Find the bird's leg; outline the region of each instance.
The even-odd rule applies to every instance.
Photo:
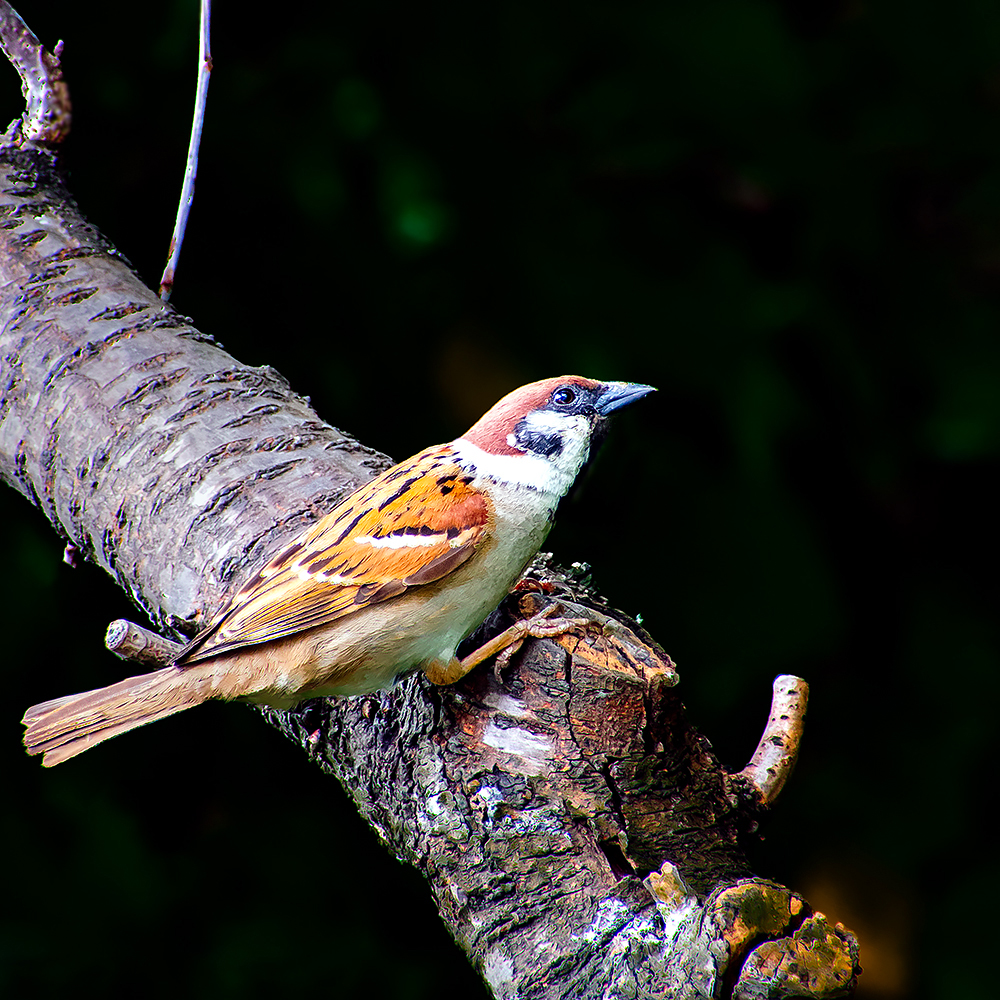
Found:
[[[509,664],[514,655],[520,650],[523,644],[523,639],[517,639],[510,645],[500,651],[494,659],[493,670],[494,676],[499,685],[503,686],[503,673]]]
[[[553,617],[562,609],[558,603],[554,603],[531,617],[519,621],[463,658],[455,658],[448,664],[436,662],[423,667],[425,672],[431,682],[440,685],[455,683],[475,667],[490,657],[499,654],[503,659],[502,664],[498,658],[498,669],[502,669],[527,637],[541,638],[562,634],[575,628],[584,627],[591,623],[585,619]]]

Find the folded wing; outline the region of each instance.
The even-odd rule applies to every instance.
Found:
[[[439,580],[469,559],[488,534],[492,515],[486,496],[470,486],[471,479],[455,461],[448,445],[427,450],[386,472],[350,496],[300,538],[255,574],[209,627],[187,647],[176,662],[181,665],[193,664],[224,652],[277,639],[336,620],[374,603],[393,598],[410,588]]]

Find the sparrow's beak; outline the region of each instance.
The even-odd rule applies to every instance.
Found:
[[[641,384],[617,382],[609,382],[594,404],[600,416],[606,416],[650,393],[656,391],[654,387]]]

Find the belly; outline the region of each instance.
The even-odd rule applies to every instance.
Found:
[[[439,581],[412,589],[381,604],[370,605],[331,623],[258,648],[257,653],[262,659],[258,676],[268,679],[248,700],[286,708],[310,697],[368,693],[390,685],[397,676],[431,661],[451,662],[458,644],[483,621],[509,591],[544,541],[551,523],[547,517],[538,524],[522,519],[515,524],[506,523],[501,513],[491,539],[470,560]]]

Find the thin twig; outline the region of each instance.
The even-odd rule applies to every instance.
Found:
[[[164,666],[172,663],[183,649],[183,646],[125,619],[117,619],[109,624],[105,637],[105,646],[122,659],[158,666]]]
[[[47,147],[57,147],[69,134],[71,122],[71,104],[68,86],[63,77],[59,59],[63,46],[62,40],[58,42],[53,53],[49,53],[6,0],[0,0],[0,46],[22,79],[22,93],[26,102],[26,111],[19,120],[15,120],[0,141],[0,145],[21,146],[26,143]]]
[[[178,261],[193,197],[209,82],[212,66],[210,47],[210,26],[211,0],[201,0],[199,43],[199,70],[194,112],[185,173],[174,229],[170,244],[167,263],[160,282],[159,294],[162,301],[168,301],[172,291]]]
[[[794,768],[803,732],[808,698],[808,685],[804,680],[793,675],[780,675],[774,679],[771,711],[763,735],[749,764],[739,773],[757,789],[764,805],[769,806],[774,802]]]

